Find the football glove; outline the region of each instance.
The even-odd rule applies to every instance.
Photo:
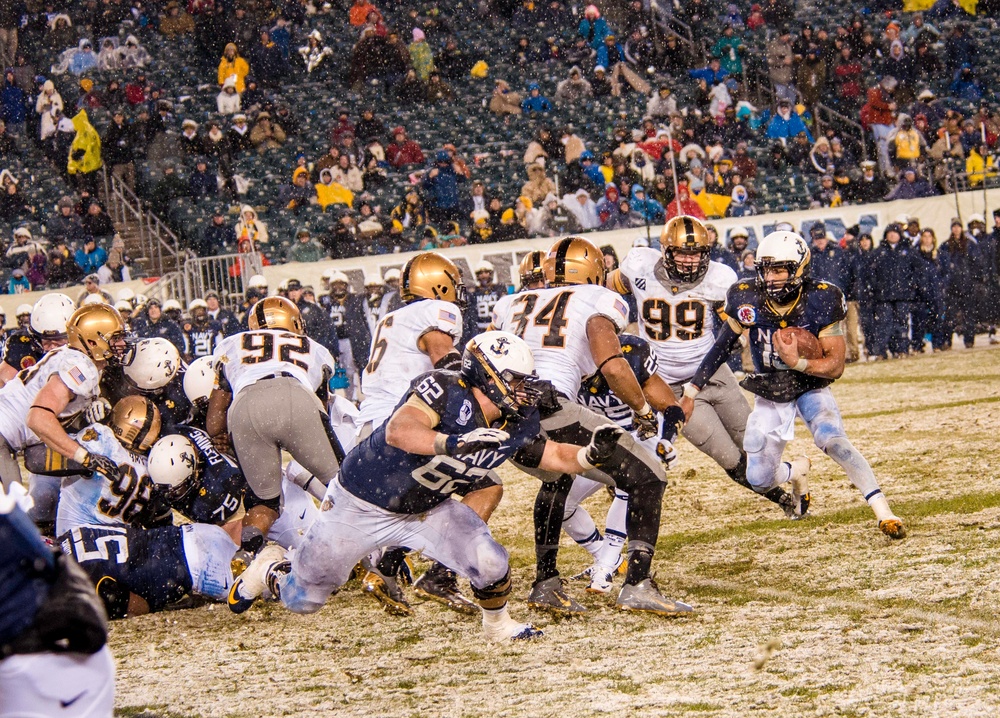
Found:
[[[626,432],[616,424],[606,424],[595,429],[590,442],[585,448],[585,458],[592,466],[599,466],[610,459],[616,448],[620,437]]]
[[[660,438],[656,445],[656,453],[660,460],[666,470],[671,470],[678,460],[678,455],[672,443],[664,438]]]
[[[113,480],[118,478],[120,473],[119,466],[111,458],[98,454],[88,452],[81,463],[88,470],[99,473],[108,478]]]
[[[674,405],[666,408],[663,413],[663,424],[661,434],[661,438],[672,444],[675,442],[678,435],[681,431],[685,422],[685,415],[683,409],[679,406]]]
[[[644,440],[655,437],[658,429],[658,421],[655,413],[648,403],[645,403],[643,408],[647,410],[643,413],[640,411],[633,410],[633,423],[639,439]]]
[[[93,424],[102,422],[112,411],[112,407],[109,401],[103,397],[99,397],[90,404],[85,410],[84,414],[88,424]]]
[[[502,445],[509,437],[508,433],[501,430],[486,428],[479,428],[462,435],[447,435],[444,441],[435,441],[435,453],[459,456],[475,453],[485,449],[495,449]]]

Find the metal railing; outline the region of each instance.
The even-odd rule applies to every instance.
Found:
[[[108,171],[105,166],[104,171],[104,184],[111,217],[117,228],[133,235],[138,239],[141,255],[134,260],[145,265],[146,272],[153,276],[160,276],[183,268],[187,253],[181,246],[180,240],[166,225],[161,219],[144,207],[144,203],[121,178]]]
[[[862,125],[839,112],[821,103],[817,103],[812,107],[817,130],[817,137],[821,134],[825,125],[833,126],[840,135],[846,135],[855,141],[860,146],[863,161],[868,159],[868,147]]]
[[[252,276],[263,272],[263,255],[258,252],[253,252],[198,258],[189,258],[184,265],[183,282],[187,300],[203,296],[210,291],[218,292],[223,303],[231,304],[242,299],[245,293],[245,282]]]

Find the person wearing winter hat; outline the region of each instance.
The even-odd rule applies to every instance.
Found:
[[[585,38],[588,44],[595,50],[599,48],[611,31],[596,5],[591,4],[586,7],[584,11],[584,16],[578,26],[578,33],[581,37]]]
[[[413,28],[412,33],[413,40],[408,47],[411,63],[419,79],[423,82],[427,82],[431,73],[434,69],[433,53],[430,46],[426,41],[425,33],[419,28]]]

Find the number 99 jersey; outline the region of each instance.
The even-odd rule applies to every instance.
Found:
[[[92,424],[74,436],[75,440],[89,452],[110,457],[120,468],[120,477],[107,477],[95,472],[90,478],[82,477],[64,479],[60,492],[56,523],[56,535],[60,536],[76,527],[87,525],[129,525],[141,514],[152,497],[153,484],[148,475],[146,458],[128,451],[119,443],[111,428],[101,424]]]
[[[281,330],[262,329],[238,333],[223,340],[218,346],[215,353],[220,362],[219,375],[228,382],[234,396],[244,388],[263,378],[286,374],[298,380],[312,392],[316,392],[324,378],[324,367],[328,367],[331,373],[335,370],[335,360],[325,347],[305,336]]]
[[[693,285],[676,282],[667,275],[659,251],[647,248],[634,248],[627,254],[616,275],[612,275],[612,287],[621,293],[632,293],[637,303],[641,336],[649,341],[658,361],[658,373],[670,385],[682,384],[692,378],[705,355],[714,344],[714,332],[717,322],[716,308],[725,302],[727,289],[738,279],[734,271],[723,264],[713,261],[701,281]]]

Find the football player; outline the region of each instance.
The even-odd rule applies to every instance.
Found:
[[[459,369],[462,358],[455,347],[462,330],[462,311],[466,304],[466,292],[458,267],[442,255],[428,251],[408,261],[401,274],[400,287],[403,306],[383,317],[376,328],[369,360],[362,376],[362,389],[365,396],[359,411],[359,442],[387,421],[415,377],[434,369]],[[395,577],[405,566],[405,549],[400,545],[385,552],[363,579],[363,586],[391,612],[408,616],[412,611],[395,585]],[[414,588],[419,595],[437,601],[459,612],[472,613],[478,610],[473,602],[460,592],[455,573],[447,566],[435,562],[416,582]],[[457,492],[483,521],[488,521],[502,497],[502,485],[498,476],[491,472],[474,482],[462,485]]]
[[[235,584],[230,595],[230,608],[241,613],[267,588],[294,612],[311,613],[320,609],[330,594],[345,582],[356,562],[380,545],[407,545],[455,569],[469,578],[481,607],[485,632],[489,640],[530,639],[542,634],[534,627],[514,621],[506,610],[511,584],[507,551],[493,539],[484,521],[470,507],[449,498],[459,488],[474,482],[515,455],[521,464],[557,473],[578,473],[604,463],[613,453],[621,429],[610,424],[595,428],[586,447],[545,440],[540,434],[533,358],[524,341],[506,332],[487,332],[467,344],[460,372],[435,370],[417,377],[389,421],[376,430],[347,456],[337,481],[330,485],[319,516],[289,563],[283,560],[283,550],[266,548]]]
[[[125,396],[140,394],[151,400],[158,408],[164,428],[171,428],[186,421],[192,408],[183,389],[185,373],[178,349],[167,339],[155,337],[139,340],[136,344],[133,359],[125,366],[115,366],[107,368],[102,375],[100,386],[107,410]],[[95,407],[87,413],[91,423],[102,419]]]
[[[469,315],[465,322],[464,331],[464,339],[468,339],[477,334],[487,330],[491,322],[494,306],[500,298],[507,295],[507,289],[504,285],[495,283],[495,268],[490,262],[484,260],[478,263],[474,268],[473,272],[476,279],[476,285],[470,294],[469,303]]]
[[[525,255],[520,262],[519,267],[520,291],[524,291],[536,289],[543,289],[545,286],[545,281],[543,265],[545,254],[542,250],[533,250]]]
[[[207,302],[200,298],[192,300],[187,307],[191,317],[191,329],[185,332],[185,345],[184,354],[188,361],[203,357],[212,355],[224,337],[222,324],[210,316]]]
[[[608,286],[622,294],[633,294],[638,306],[640,333],[650,344],[657,358],[659,375],[679,395],[713,344],[716,326],[728,289],[737,279],[731,268],[710,259],[713,244],[703,223],[695,217],[681,215],[668,221],[661,234],[661,253],[649,248],[633,248],[608,279]],[[683,430],[684,437],[723,468],[732,480],[749,489],[746,477],[746,455],[743,449],[745,428],[750,408],[729,366],[721,366],[698,396]],[[782,508],[789,517],[796,518],[807,512],[807,503],[797,502],[781,487],[774,487],[764,495]]]
[[[339,442],[330,429],[324,403],[317,392],[325,398],[328,382],[335,369],[334,359],[325,347],[305,336],[298,307],[283,297],[268,297],[257,302],[248,313],[249,330],[224,339],[217,349],[218,385],[210,395],[206,429],[217,447],[227,448],[227,434],[231,433],[233,447],[250,489],[243,501],[247,511],[242,546],[252,552],[261,546],[264,538],[279,515],[281,504],[282,449],[286,451],[326,486],[335,475],[345,454]]]
[[[51,293],[45,295],[36,302],[32,310],[27,331],[20,329],[12,331],[4,347],[2,362],[0,362],[0,387],[14,378],[19,371],[29,368],[38,362],[45,353],[66,343],[66,325],[76,308],[73,302],[67,295],[59,293]]]
[[[108,425],[91,424],[76,436],[83,446],[114,459],[119,469],[109,476],[102,469],[63,484],[56,527],[63,551],[78,561],[91,578],[111,618],[120,618],[158,611],[191,593],[224,600],[232,581],[231,561],[238,547],[220,526],[200,524],[172,527],[169,509],[155,491],[148,473],[146,455],[159,436],[160,420],[155,404],[141,396],[129,396],[115,404]]]
[[[788,231],[778,231],[765,236],[756,252],[757,281],[736,283],[728,292],[725,311],[729,319],[685,390],[686,412],[738,342],[740,335],[748,335],[755,373],[744,380],[743,386],[756,395],[754,409],[747,424],[744,446],[748,454],[747,481],[761,494],[789,481],[793,482],[793,496],[805,495],[804,470],[809,465],[806,457],[782,463],[783,446],[793,438],[796,415],[806,423],[817,446],[840,465],[875,513],[880,531],[894,540],[906,537],[904,522],[893,514],[867,460],[847,438],[840,413],[829,387],[844,371],[846,348],[841,322],[847,313],[843,292],[833,284],[809,278],[810,251],[803,237]],[[785,327],[801,327],[817,337],[823,352],[822,358],[808,360],[800,357],[796,336],[785,337],[778,331]]]
[[[548,439],[569,443],[585,444],[594,429],[607,423],[607,419],[575,401],[584,377],[600,372],[614,392],[631,409],[638,434],[643,440],[657,435],[658,421],[624,355],[618,335],[628,323],[628,309],[623,299],[604,287],[605,269],[603,254],[590,242],[577,236],[558,240],[547,253],[543,265],[547,288],[505,296],[494,307],[493,326],[523,338],[531,349],[540,378],[550,383],[540,408],[542,429]],[[628,509],[629,565],[625,584],[617,600],[618,608],[670,615],[690,612],[690,606],[664,598],[649,576],[660,520],[660,506],[666,478],[660,461],[623,430],[612,458],[603,469],[588,470],[586,477],[618,488],[630,495]],[[544,480],[535,502],[536,579],[527,602],[533,607],[561,614],[585,612],[584,607],[565,594],[556,564],[563,512],[573,479],[569,475],[558,476],[527,466],[524,471]]]

